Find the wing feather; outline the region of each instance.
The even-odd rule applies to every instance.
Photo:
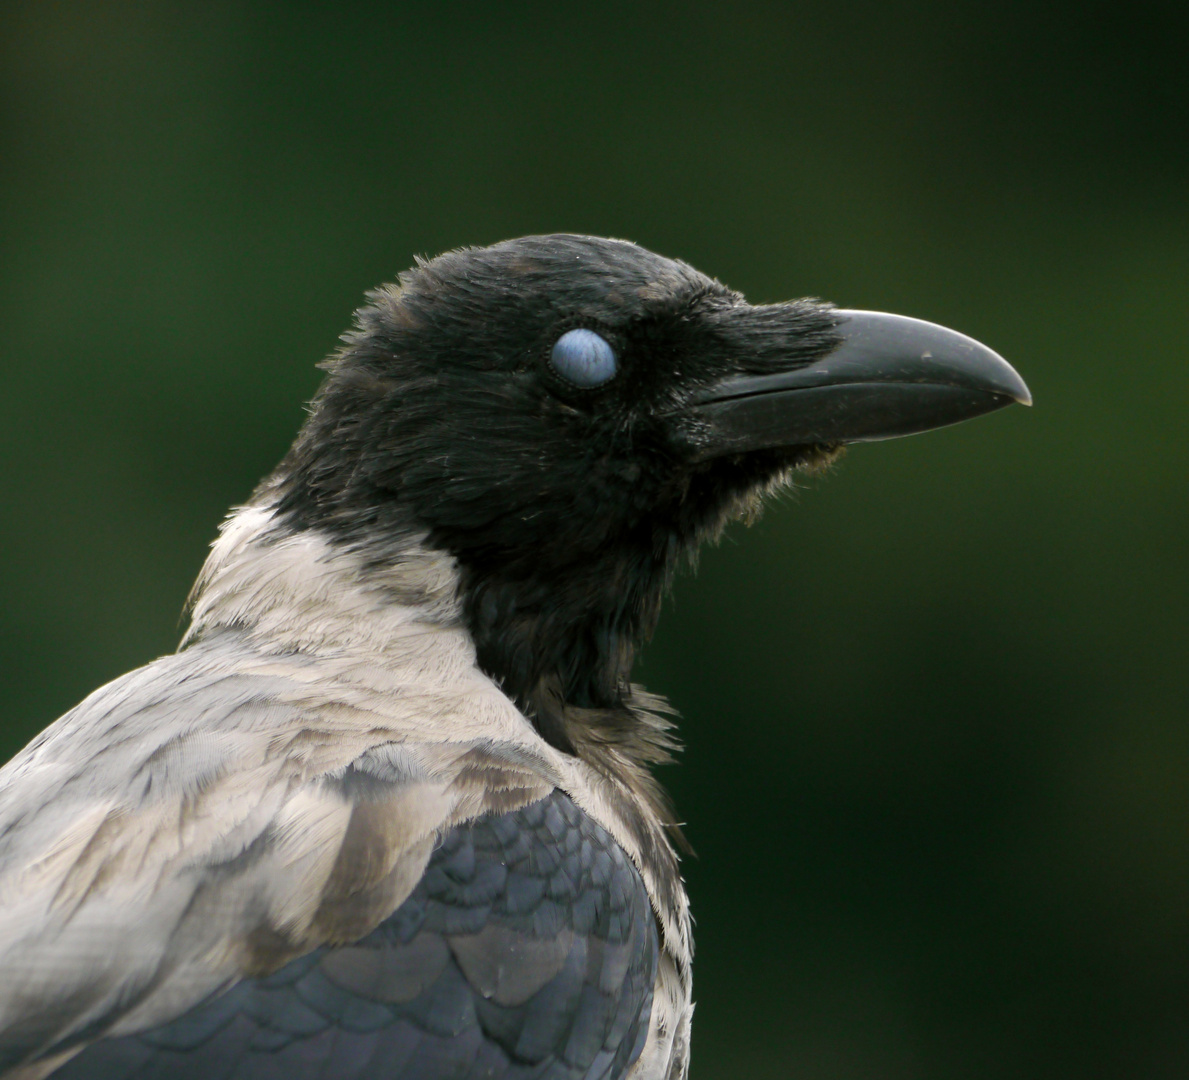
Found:
[[[244,664],[245,652],[230,633],[208,638],[107,685],[47,730],[0,772],[0,1053],[0,1072],[105,1035],[125,1034],[163,1023],[244,976],[260,976],[319,946],[359,940],[396,909],[417,883],[441,830],[494,809],[523,805],[552,789],[547,766],[524,747],[487,738],[417,739],[398,717],[443,711],[441,701],[393,701],[400,688],[376,695],[357,670],[331,694],[295,656]],[[478,711],[499,706],[481,699]],[[479,715],[478,730],[493,730]]]

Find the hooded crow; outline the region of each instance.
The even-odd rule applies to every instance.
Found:
[[[916,433],[1030,399],[1016,371],[977,341],[926,322],[806,300],[760,307],[692,268],[622,241],[554,234],[446,253],[372,292],[335,356],[291,452],[223,526],[191,596],[191,624],[178,651],[103,686],[39,736],[0,772],[0,1078],[10,1080],[530,1080],[679,1080],[686,1075],[691,1011],[691,924],[674,845],[674,820],[649,769],[674,749],[667,706],[629,681],[635,653],[653,629],[667,583],[697,547],[798,472],[828,462],[844,444]]]

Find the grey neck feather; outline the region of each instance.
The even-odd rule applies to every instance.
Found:
[[[332,545],[316,531],[293,532],[278,525],[269,506],[249,505],[238,510],[226,520],[190,596],[191,626],[182,643],[183,648],[219,629],[239,629],[261,651],[318,653],[348,649],[388,656],[393,645],[421,631],[463,630],[458,594],[459,572],[453,557],[424,545],[424,537],[411,536],[402,548],[390,550],[383,566],[368,561],[361,553]]]

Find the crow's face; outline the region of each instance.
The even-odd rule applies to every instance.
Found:
[[[750,308],[740,295],[688,267],[624,242],[563,236],[526,238],[484,249],[450,253],[403,275],[399,285],[374,292],[320,396],[319,450],[329,466],[317,494],[358,527],[360,513],[411,515],[462,558],[499,562],[507,570],[530,574],[589,558],[661,518],[684,532],[717,520],[727,502],[780,469],[823,453],[805,446],[726,463],[699,457],[711,436],[691,399],[730,376],[766,373],[812,362],[838,344],[831,308],[808,300],[767,310]]]
[[[416,533],[458,558],[465,606],[482,662],[524,703],[545,681],[559,699],[579,707],[613,707],[621,698],[634,648],[654,623],[663,586],[680,558],[795,469],[826,461],[844,442],[909,433],[986,411],[1027,394],[1014,371],[982,346],[928,324],[835,309],[813,300],[759,307],[696,270],[625,242],[563,235],[522,238],[488,248],[451,252],[402,275],[399,285],[375,291],[330,369],[310,420],[275,479],[285,519],[295,528],[315,528],[382,561],[388,546]]]

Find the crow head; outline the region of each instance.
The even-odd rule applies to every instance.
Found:
[[[577,730],[597,717],[631,716],[630,669],[636,649],[654,626],[664,588],[683,558],[795,472],[828,462],[846,442],[890,437],[951,423],[1028,397],[1017,374],[993,352],[949,330],[894,316],[842,311],[811,299],[760,307],[685,264],[659,256],[628,242],[556,234],[450,252],[401,275],[399,284],[374,290],[335,358],[295,447],[269,483],[287,527],[316,530],[380,563],[415,534],[455,556],[460,570],[460,597],[479,660],[555,744],[570,750]]]

